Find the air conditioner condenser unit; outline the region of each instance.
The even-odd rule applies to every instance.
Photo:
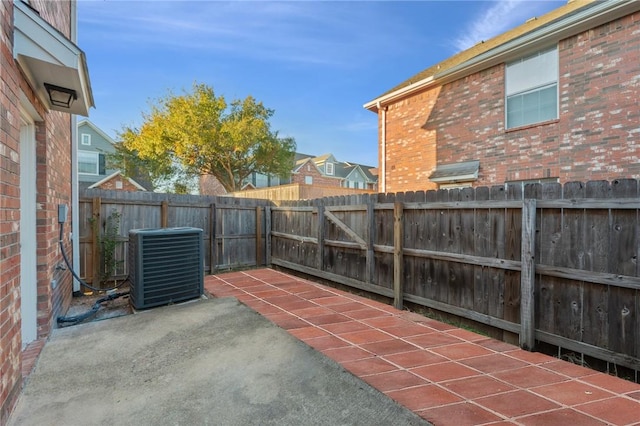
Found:
[[[142,309],[179,302],[199,297],[203,294],[204,269],[203,230],[198,228],[182,227],[180,228],[145,229],[130,230],[129,235],[128,257],[130,288],[130,301],[135,309]]]

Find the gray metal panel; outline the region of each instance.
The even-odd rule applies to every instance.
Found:
[[[129,253],[131,300],[132,305],[137,309],[143,309],[182,301],[199,297],[203,294],[204,270],[203,230],[198,228],[182,227],[180,228],[138,229],[131,230],[129,234]]]

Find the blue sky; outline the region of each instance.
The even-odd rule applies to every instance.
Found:
[[[317,2],[311,1],[268,2],[156,1],[79,0],[78,5],[78,44],[86,53],[96,108],[91,110],[89,119],[113,138],[125,126],[139,126],[150,102],[167,94],[190,90],[194,82],[207,84],[229,101],[251,95],[275,111],[271,128],[296,139],[299,152],[318,155],[330,152],[339,160],[377,166],[377,116],[363,109],[364,104],[422,70],[464,49],[562,5],[566,1],[388,1]]]

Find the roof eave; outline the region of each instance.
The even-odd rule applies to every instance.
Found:
[[[103,131],[94,124],[94,123],[87,119],[83,119],[77,123],[77,127],[79,128],[83,125],[89,126],[91,128],[102,137],[106,140],[113,145],[116,145],[117,142]]]
[[[27,4],[21,1],[14,1],[14,34],[13,55],[20,66],[36,95],[49,110],[56,110],[73,114],[88,116],[89,109],[94,106],[94,102],[85,54],[78,46],[44,19]],[[51,103],[44,87],[44,83],[52,84],[61,87],[74,90],[76,95],[76,100],[68,107],[55,106]]]
[[[507,61],[549,44],[553,41],[557,42],[561,40],[594,27],[598,26],[640,10],[640,2],[633,0],[609,0],[609,1],[594,3],[592,6],[523,35],[476,56],[458,65],[428,77],[390,93],[379,97],[365,104],[363,108],[377,113],[380,107],[432,86],[441,85]]]
[[[396,99],[421,90],[431,85],[434,80],[434,76],[430,76],[417,82],[398,90],[382,96],[373,100],[373,101],[364,104],[364,108],[377,113],[379,107],[383,104],[387,104],[391,101]]]

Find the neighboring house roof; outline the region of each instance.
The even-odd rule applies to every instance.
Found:
[[[335,162],[336,161],[334,156],[331,153],[327,153],[322,155],[314,157],[313,160],[316,164],[320,164],[325,162],[331,159]]]
[[[117,171],[109,175],[97,182],[93,184],[88,187],[89,189],[98,188],[105,183],[117,177],[122,175],[121,171]],[[123,178],[127,180],[138,189],[141,191],[146,191],[148,190],[133,179],[128,177],[122,176]]]
[[[81,120],[77,124],[78,129],[82,126],[86,125],[90,127],[97,133],[102,137],[113,145],[115,145],[116,141],[104,132],[94,124],[90,121],[86,119]]]
[[[304,166],[305,165],[309,163],[313,165],[317,170],[319,173],[324,174],[318,167],[311,157],[306,157],[308,158],[303,158],[297,161],[296,161],[294,169],[291,171],[294,173],[299,173],[300,171]]]
[[[318,156],[313,156],[296,153],[296,162],[292,173],[299,173],[305,164],[310,163],[314,164],[319,173],[328,178],[347,179],[356,172],[356,170],[360,171],[365,179],[370,182],[376,182],[378,177],[369,171],[374,167],[353,163],[337,161],[331,152]],[[330,175],[325,172],[324,165],[329,159],[334,165],[333,174]]]
[[[640,2],[632,0],[609,0],[604,2],[593,0],[574,0],[540,17],[533,18],[513,29],[486,41],[480,40],[476,45],[424,70],[403,82],[363,106],[367,109],[377,112],[378,106],[386,102],[390,102],[428,87],[444,84],[509,60],[513,60],[518,56],[544,47],[544,45],[554,42],[626,15],[640,9]]]

